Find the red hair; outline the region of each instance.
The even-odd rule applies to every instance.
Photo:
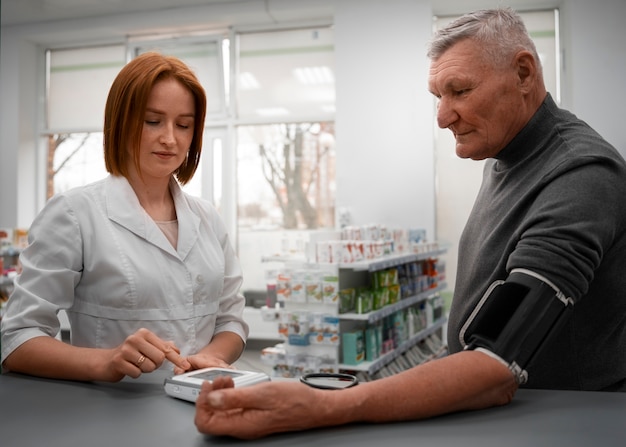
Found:
[[[105,107],[104,128],[104,147],[105,167],[110,174],[128,177],[129,158],[131,157],[140,174],[139,150],[144,119],[148,98],[155,83],[164,79],[174,79],[189,89],[194,99],[195,111],[193,138],[185,161],[174,173],[180,183],[185,184],[192,178],[199,164],[206,111],[206,95],[204,89],[191,69],[178,58],[150,51],[137,57],[124,66],[115,79],[110,89]],[[127,148],[128,143],[131,147]]]

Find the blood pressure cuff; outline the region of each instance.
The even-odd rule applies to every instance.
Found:
[[[465,350],[479,350],[505,363],[512,372],[520,385],[526,383],[528,375],[525,369],[535,355],[551,336],[557,332],[571,314],[573,300],[566,297],[557,287],[544,277],[526,269],[513,269],[506,281],[497,281],[493,283],[482,298],[461,329],[460,341]]]

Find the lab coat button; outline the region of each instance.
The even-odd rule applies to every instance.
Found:
[[[204,282],[204,280],[203,275],[197,275],[196,280],[196,282],[200,284]]]

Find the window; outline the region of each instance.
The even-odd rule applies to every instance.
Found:
[[[194,72],[205,90],[207,98],[207,120],[224,118],[226,114],[226,101],[224,71],[224,59],[222,51],[222,36],[200,36],[199,37],[144,41],[133,42],[130,47],[130,52],[133,57],[148,51],[155,51],[177,57],[186,63]]]
[[[109,88],[115,77],[126,62],[126,45],[113,45],[48,51],[47,116],[47,178],[46,197],[105,177],[107,173],[104,165],[102,131],[104,109]],[[207,92],[207,119],[223,118],[226,113],[226,106],[221,45],[220,38],[205,38],[185,39],[133,43],[128,50],[133,56],[152,50],[174,55],[182,59],[193,68]],[[192,180],[183,188],[190,193],[214,199],[213,193],[216,189],[211,185],[207,187],[202,182],[203,176],[210,182],[211,176],[202,174],[204,162]],[[210,139],[208,151],[212,153],[214,144],[219,145],[222,141]]]
[[[236,108],[238,121],[237,132],[237,228],[239,255],[245,274],[245,289],[265,289],[264,271],[266,267],[261,264],[262,256],[280,253],[303,256],[310,232],[335,226],[335,158],[334,113],[335,100],[333,35],[331,27],[322,27],[242,33],[237,35],[237,51]]]
[[[48,196],[106,176],[102,151],[102,130],[104,106],[111,83],[128,58],[152,50],[179,57],[193,68],[207,92],[207,112],[202,161],[194,177],[184,188],[187,192],[211,200],[222,214],[245,271],[243,290],[264,288],[264,268],[261,257],[285,246],[285,235],[292,239],[307,240],[307,232],[334,227],[335,170],[334,112],[335,96],[332,27],[316,27],[253,32],[218,33],[183,37],[130,39],[128,44],[48,51],[47,122]]]
[[[239,228],[256,229],[312,229],[334,227],[334,123],[283,123],[277,124],[250,126],[240,126],[238,130],[238,171],[240,179],[238,193]]]
[[[262,120],[275,122],[300,120],[304,117],[317,117],[333,119],[335,101],[333,47],[332,32],[331,28],[313,28],[238,34],[238,51],[237,108],[238,118],[243,121],[257,121]]]
[[[120,45],[84,48],[52,50],[47,51],[47,76],[46,127],[45,136],[47,181],[46,186],[46,198],[50,197],[54,194],[101,178],[106,175],[102,150],[102,126],[107,93],[114,78],[125,63],[125,47]]]
[[[71,133],[52,134],[48,138],[48,147],[49,161],[47,193],[48,198],[57,192],[61,192],[104,178],[107,174],[104,163],[103,150],[103,132],[77,132]]]

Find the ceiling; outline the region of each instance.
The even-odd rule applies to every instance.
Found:
[[[215,4],[249,3],[253,2],[266,3],[266,10],[272,6],[272,0],[1,0],[1,24],[5,26],[33,24],[43,22],[70,19],[84,19],[124,13],[132,13]],[[485,7],[493,7],[494,3],[500,4],[502,1],[486,0],[431,0],[434,14],[456,14],[467,10]],[[508,0],[508,4],[519,9],[531,9],[537,7],[543,7],[557,3],[562,0]],[[294,2],[299,0],[289,0]]]
[[[1,0],[1,24],[5,26],[31,24],[35,23],[69,19],[82,19],[124,13],[142,12],[211,4],[243,2],[241,0]]]

